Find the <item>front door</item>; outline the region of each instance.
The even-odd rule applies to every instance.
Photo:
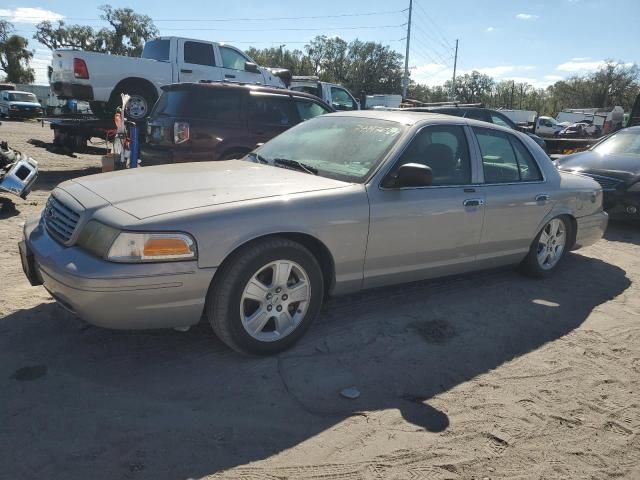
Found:
[[[300,116],[293,101],[289,95],[283,94],[264,94],[260,92],[250,92],[248,114],[250,132],[254,138],[256,144],[265,142],[271,139],[300,122]]]
[[[223,80],[251,84],[265,84],[264,75],[259,71],[257,72],[247,71],[246,66],[247,62],[252,63],[243,53],[236,49],[229,46],[225,46],[219,45],[220,60],[223,70]]]
[[[473,185],[476,173],[473,169],[468,141],[468,131],[463,125],[435,125],[425,127],[416,135],[386,176],[393,175],[400,165],[408,163],[419,163],[429,166],[433,173],[433,183],[430,187],[410,188],[383,187],[377,182],[367,187],[370,203],[370,231],[364,269],[364,287],[370,287],[462,272],[473,268],[482,229],[484,212],[484,193]]]
[[[216,65],[214,46],[212,43],[187,40],[180,39],[178,45],[178,74],[179,82],[197,82],[204,80],[217,82],[222,80],[221,68]]]
[[[533,156],[522,142],[513,134],[493,129],[472,127],[482,157],[483,175],[483,183],[477,185],[478,191],[483,193],[486,200],[484,225],[477,260],[501,263],[507,263],[525,255],[536,235],[542,221],[552,208],[554,201],[549,188]]]

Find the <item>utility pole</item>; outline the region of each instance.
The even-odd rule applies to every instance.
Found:
[[[402,96],[405,100],[407,96],[407,91],[409,83],[409,60],[410,38],[411,34],[412,12],[412,8],[413,0],[409,0],[409,11],[407,27],[406,45],[405,64],[404,75],[403,79],[402,92]]]
[[[454,61],[453,76],[452,80],[451,101],[455,100],[456,77],[457,64],[458,50],[458,44],[459,40],[457,39],[456,38],[455,52]]]

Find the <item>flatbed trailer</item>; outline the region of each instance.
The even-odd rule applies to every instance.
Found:
[[[574,138],[543,137],[547,146],[547,153],[550,155],[562,155],[581,151],[585,150],[599,141],[599,138],[588,139]]]
[[[82,115],[68,115],[61,117],[44,117],[39,119],[43,125],[47,122],[54,133],[53,145],[75,152],[84,150],[87,146],[87,142],[92,138],[96,137],[106,139],[117,129],[113,119],[100,119],[92,116]]]

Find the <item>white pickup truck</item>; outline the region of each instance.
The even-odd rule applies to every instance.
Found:
[[[315,76],[293,76],[289,86],[291,90],[302,92],[314,95],[323,100],[337,110],[360,110],[360,105],[358,101],[350,91],[341,85],[319,81],[319,78]]]
[[[51,85],[54,94],[62,98],[72,98],[89,101],[93,112],[99,116],[110,116],[120,102],[120,93],[126,93],[132,96],[127,106],[127,116],[135,121],[146,117],[159,96],[161,87],[170,83],[207,81],[220,82],[224,81],[255,84],[285,88],[285,83],[277,74],[286,75],[287,71],[278,71],[260,67],[242,51],[230,45],[213,42],[174,37],[161,37],[145,43],[141,58],[121,56],[65,49],[53,51]]]

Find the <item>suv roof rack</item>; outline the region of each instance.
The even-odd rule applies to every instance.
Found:
[[[411,108],[421,108],[444,107],[469,107],[484,108],[484,103],[462,103],[453,101],[455,102],[432,102],[434,103],[417,102],[421,104],[417,107],[408,107]]]

